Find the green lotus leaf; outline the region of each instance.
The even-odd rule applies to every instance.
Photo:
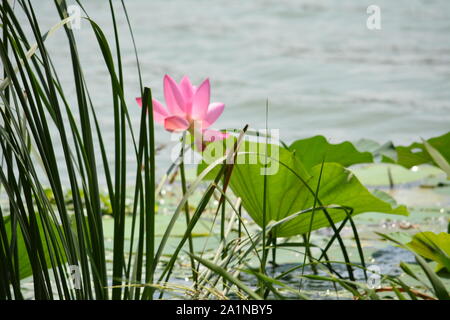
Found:
[[[436,272],[440,271],[441,269],[446,268],[449,273],[450,271],[450,234],[442,232],[438,234],[428,231],[415,234],[411,241],[406,245],[418,254],[426,258],[437,262]]]
[[[298,212],[313,208],[315,200],[315,193],[319,180],[322,163],[307,170],[297,155],[289,150],[277,145],[245,141],[242,145],[237,156],[230,181],[230,185],[235,195],[241,198],[243,206],[248,213],[259,226],[263,226],[264,216],[264,194],[266,194],[266,213],[265,220],[267,226],[270,221],[279,221]],[[379,198],[362,185],[353,173],[338,163],[324,163],[316,207],[321,206],[338,206],[351,208],[352,215],[368,212],[379,212],[393,214],[408,215],[406,207],[392,205]],[[306,212],[276,227],[275,234],[279,237],[284,237],[307,233],[309,229],[312,213]],[[311,231],[331,225],[323,210],[315,210]],[[341,221],[348,215],[344,210],[336,208],[328,208],[327,212],[334,223]],[[197,168],[201,171],[207,164],[203,163]],[[266,192],[264,192],[265,178],[266,180]]]
[[[335,162],[347,167],[354,164],[363,163],[368,163],[373,162],[373,155],[369,152],[361,152],[357,150],[353,144],[347,141],[339,144],[332,144],[327,141],[325,137],[321,136],[315,136],[310,138],[294,141],[289,148],[291,151],[295,151],[295,154],[301,161],[306,168],[310,169],[314,166],[323,162]]]

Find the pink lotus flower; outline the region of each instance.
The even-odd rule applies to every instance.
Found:
[[[219,131],[208,129],[219,117],[223,112],[225,105],[218,102],[210,103],[210,83],[208,78],[203,81],[199,87],[193,86],[187,76],[184,76],[178,85],[170,76],[165,75],[163,80],[164,90],[164,95],[166,103],[166,109],[159,100],[153,99],[153,112],[155,121],[163,125],[167,131],[174,132],[188,131],[195,137],[195,141],[198,149],[202,151],[205,147],[205,142],[210,142],[225,139],[228,135]],[[138,105],[142,106],[142,102],[140,97],[136,98]]]

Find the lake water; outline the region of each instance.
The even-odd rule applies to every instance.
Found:
[[[265,100],[269,99],[270,108],[269,127],[280,129],[281,138],[287,142],[317,134],[323,134],[333,142],[370,138],[383,142],[391,139],[396,143],[408,143],[421,137],[426,138],[446,132],[450,127],[450,0],[359,1],[275,0],[249,1],[163,0],[126,0],[128,11],[134,30],[145,85],[152,88],[154,97],[162,99],[162,78],[166,72],[178,80],[186,73],[197,84],[208,76],[212,83],[212,101],[224,102],[226,106],[224,114],[216,124],[216,128],[242,128],[246,123],[255,128],[265,128]],[[112,142],[113,126],[110,80],[91,29],[87,21],[82,21],[80,30],[75,31],[87,80],[106,140]],[[139,109],[134,103],[134,97],[140,95],[133,49],[122,12],[118,10],[127,99],[133,124],[139,124]],[[61,30],[46,41],[68,95],[74,97],[74,90],[66,38]],[[88,12],[112,40],[112,27],[108,1],[104,0],[83,1]],[[59,20],[52,0],[34,1],[43,32]],[[381,10],[381,30],[370,30],[366,28],[367,6],[377,4]],[[167,149],[158,155],[159,168],[166,168],[170,153]],[[169,142],[170,134],[157,127],[157,144]],[[120,1],[113,1],[119,10]],[[130,162],[133,157],[130,149]]]

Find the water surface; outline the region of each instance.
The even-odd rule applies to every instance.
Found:
[[[281,129],[281,139],[289,141],[322,133],[334,142],[370,138],[383,142],[390,139],[397,143],[408,143],[421,137],[427,138],[447,132],[450,126],[450,2],[446,0],[404,0],[396,1],[380,0],[376,3],[381,9],[381,30],[368,30],[366,24],[368,3],[359,1],[268,0],[258,1],[217,0],[213,2],[204,0],[152,0],[125,1],[134,30],[145,85],[152,87],[154,96],[162,99],[162,76],[167,73],[178,79],[187,74],[197,83],[209,76],[212,82],[212,100],[224,102],[227,106],[224,114],[216,124],[216,128],[242,128],[246,123],[255,128],[265,128],[265,101],[269,98],[270,108],[269,127]],[[89,24],[83,20],[80,30],[75,31],[87,79],[106,141],[113,141],[113,120],[110,81]],[[139,124],[139,109],[134,104],[134,97],[140,94],[133,49],[127,29],[124,15],[118,10],[117,17],[120,27],[127,100],[134,126]],[[69,97],[75,95],[66,38],[61,30],[46,41]],[[108,1],[83,1],[88,12],[112,41],[112,26]],[[46,30],[58,21],[53,1],[35,1],[38,19],[42,22],[42,30]],[[170,153],[167,149],[158,156],[159,169],[167,167]],[[170,135],[158,126],[157,131],[157,144],[169,142]],[[119,9],[120,1],[113,1]]]

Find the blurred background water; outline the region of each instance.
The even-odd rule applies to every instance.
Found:
[[[152,88],[154,97],[163,101],[162,78],[167,72],[177,80],[186,74],[197,84],[208,76],[212,83],[212,101],[224,102],[226,106],[224,114],[215,125],[216,128],[242,128],[245,124],[261,129],[265,127],[265,101],[269,98],[269,127],[280,129],[281,139],[288,142],[317,134],[326,135],[332,142],[370,138],[382,142],[408,143],[421,137],[428,138],[450,130],[450,0],[379,0],[375,1],[345,0],[263,0],[257,1],[217,0],[130,0],[125,1],[134,31],[145,85]],[[81,30],[75,30],[82,62],[109,152],[113,143],[113,110],[109,75],[88,21],[81,21]],[[140,112],[133,99],[140,94],[134,52],[119,0],[114,2],[119,26],[127,99],[133,126],[138,127]],[[61,29],[46,42],[67,94],[74,103],[75,93],[66,37]],[[103,0],[82,1],[89,15],[103,28],[109,39],[113,40],[113,32],[108,0]],[[52,0],[33,0],[43,32],[58,22],[58,17]],[[381,10],[381,30],[367,30],[367,6],[377,4]],[[157,157],[159,173],[169,167],[170,147],[161,151]],[[171,135],[158,126],[156,130],[158,144],[168,143]],[[134,158],[130,139],[130,161]],[[130,178],[136,170],[130,166]]]

